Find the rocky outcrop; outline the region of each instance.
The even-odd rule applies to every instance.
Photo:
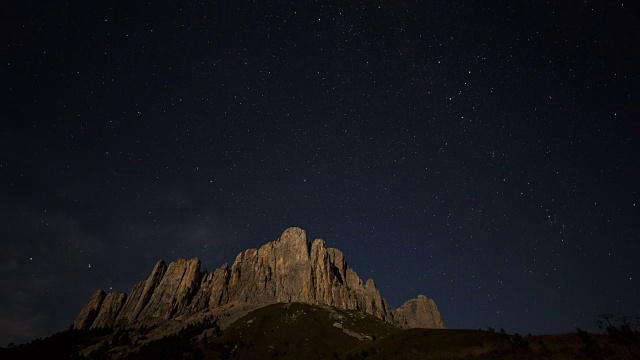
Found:
[[[148,303],[157,287],[162,279],[167,268],[166,263],[161,260],[157,262],[148,279],[138,283],[134,286],[123,307],[116,319],[116,323],[122,324],[135,321],[140,313]]]
[[[229,303],[228,285],[230,278],[231,273],[227,263],[225,263],[222,267],[216,270],[213,274],[210,287],[209,306],[216,307]]]
[[[134,285],[132,290],[126,300],[124,305],[118,315],[117,314],[116,323],[126,323],[131,320],[135,318],[134,311],[141,297],[146,281],[143,280]]]
[[[160,283],[167,269],[166,263],[162,260],[159,260],[156,264],[149,278],[145,281],[144,286],[136,303],[131,312],[127,318],[130,321],[136,319],[143,310],[148,304],[156,289]]]
[[[109,294],[105,302],[105,295],[94,294],[74,324],[74,328],[82,329],[140,322],[150,319],[169,319],[189,317],[232,303],[267,304],[281,302],[304,302],[366,312],[386,321],[406,327],[445,327],[434,302],[422,296],[406,303],[396,311],[391,310],[372,279],[363,282],[354,270],[348,266],[341,250],[326,247],[325,240],[317,239],[309,244],[304,230],[294,227],[284,231],[280,238],[257,249],[249,249],[239,253],[230,269],[227,263],[213,272],[200,271],[200,262],[197,258],[189,260],[179,259],[168,266],[162,260],[157,263],[148,279],[135,285],[129,297]]]
[[[308,301],[310,294],[306,291],[309,287],[310,277],[309,251],[305,231],[298,228],[291,228],[286,230],[278,240],[265,244],[259,249],[249,249],[239,254],[232,266],[228,290],[230,299],[242,302],[252,302],[256,303],[275,302]]]
[[[92,325],[98,314],[101,306],[106,295],[104,291],[101,288],[92,295],[87,303],[83,308],[77,317],[73,324],[73,328],[78,329],[88,329]]]
[[[235,301],[257,303],[288,302],[302,302],[335,306],[346,309],[361,310],[385,320],[391,320],[392,316],[388,307],[372,280],[368,285],[363,283],[354,270],[347,266],[343,255],[339,250],[326,248],[325,241],[317,238],[309,247],[304,229],[291,228],[286,230],[278,240],[264,245],[259,249],[250,249],[240,253],[233,264],[228,288],[230,299]]]
[[[405,328],[445,328],[444,323],[436,304],[432,299],[429,299],[423,295],[419,295],[418,298],[409,300],[397,309],[394,312],[395,323],[399,326]]]
[[[190,260],[180,259],[170,264],[156,287],[150,296],[148,303],[144,306],[137,316],[138,319],[153,318],[159,318],[170,319],[175,315],[182,314],[189,304],[199,287],[200,277],[200,260],[196,258]]]
[[[99,308],[99,311],[95,319],[90,327],[93,328],[101,328],[113,326],[116,322],[117,316],[124,305],[127,297],[125,293],[121,292],[111,292],[106,295]]]

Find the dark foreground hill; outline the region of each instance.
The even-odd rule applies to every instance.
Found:
[[[432,329],[402,329],[364,312],[303,303],[279,303],[252,310],[221,330],[218,318],[206,317],[182,327],[177,331],[164,329],[166,322],[147,327],[92,330],[71,329],[48,338],[8,349],[0,349],[0,359],[42,358],[133,359],[637,359],[640,349],[638,342],[623,342],[606,335],[595,335],[586,333],[533,336],[524,336],[478,330]],[[162,333],[169,333],[159,338],[155,338]]]

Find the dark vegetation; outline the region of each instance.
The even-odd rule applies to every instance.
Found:
[[[496,359],[614,359],[640,359],[640,342],[636,339],[639,332],[635,331],[633,336],[623,328],[618,325],[607,334],[592,334],[579,329],[576,334],[534,335],[509,334],[502,330],[498,332],[490,328],[486,330],[445,330],[415,329],[407,330],[373,342],[363,344],[340,357],[348,360],[361,359],[469,359],[487,360]],[[624,332],[626,335],[611,335]],[[636,340],[631,340],[634,335]]]
[[[207,329],[217,329],[217,333],[220,333],[217,319],[212,317],[208,317],[203,320],[194,324],[190,324],[175,334],[170,335],[157,340],[152,341],[144,345],[137,351],[130,354],[123,358],[128,360],[141,359],[202,359],[204,356],[200,347],[195,345],[194,338],[201,334]]]
[[[224,330],[220,337],[210,337],[202,344],[203,353],[209,358],[218,359],[248,359],[252,358],[271,359],[335,359],[361,343],[371,341],[356,339],[355,334],[372,339],[381,338],[400,331],[399,329],[372,316],[364,313],[298,303],[271,305],[251,312]],[[353,335],[347,334],[342,328],[348,329]],[[341,328],[333,325],[340,324]]]
[[[598,320],[598,328],[607,334],[607,342],[598,341],[598,336],[577,328],[577,333],[580,338],[582,345],[578,352],[577,357],[587,359],[640,359],[640,316],[636,316],[632,318],[627,316],[619,316],[611,314],[601,314]]]
[[[25,344],[17,345],[10,344],[5,348],[0,348],[0,359],[23,359],[40,354],[48,354],[50,358],[70,358],[77,357],[78,351],[82,349],[97,343],[109,337],[113,331],[112,329],[78,330],[74,329],[69,329],[57,333],[45,338],[39,338]]]
[[[0,359],[19,359],[39,357],[71,359],[80,358],[80,350],[91,347],[87,358],[92,359],[293,359],[469,359],[489,360],[494,359],[640,359],[640,319],[605,314],[600,316],[598,322],[601,333],[590,333],[577,328],[577,333],[533,336],[507,333],[504,329],[489,328],[485,330],[427,329],[400,330],[369,315],[358,312],[298,303],[272,305],[253,311],[221,331],[216,317],[207,317],[200,321],[187,325],[177,332],[159,339],[149,341],[147,337],[155,329],[143,327],[135,329],[67,330],[43,339],[37,339],[29,343],[0,349]]]

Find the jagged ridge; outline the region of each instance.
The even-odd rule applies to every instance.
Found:
[[[305,230],[294,227],[285,230],[278,240],[265,244],[259,249],[248,249],[238,255],[230,269],[226,263],[214,272],[200,271],[200,260],[196,258],[190,260],[180,259],[167,265],[162,260],[157,263],[148,279],[135,285],[129,296],[121,292],[106,293],[100,290],[93,294],[74,322],[73,329],[90,329],[139,323],[149,319],[181,319],[231,303],[270,304],[280,302],[300,302],[333,306],[344,309],[362,311],[404,328],[444,328],[444,324],[435,302],[422,295],[408,301],[395,311],[390,308],[371,278],[363,283],[354,270],[348,266],[341,251],[334,248],[327,248],[323,239],[317,239],[308,244]]]

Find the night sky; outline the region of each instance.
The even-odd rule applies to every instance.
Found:
[[[305,228],[310,240],[320,237],[344,252],[348,262],[364,280],[372,277],[393,308],[421,293],[436,300],[448,328],[503,328],[509,332],[540,334],[575,331],[576,326],[595,331],[598,313],[633,315],[640,312],[640,118],[638,88],[639,15],[630,3],[619,1],[376,1],[291,3],[243,0],[226,2],[130,3],[17,1],[2,5],[2,42],[0,162],[0,345],[22,342],[66,329],[95,289],[129,292],[134,283],[147,277],[156,261],[198,257],[209,271],[234,260],[238,252],[277,239],[288,226]]]

